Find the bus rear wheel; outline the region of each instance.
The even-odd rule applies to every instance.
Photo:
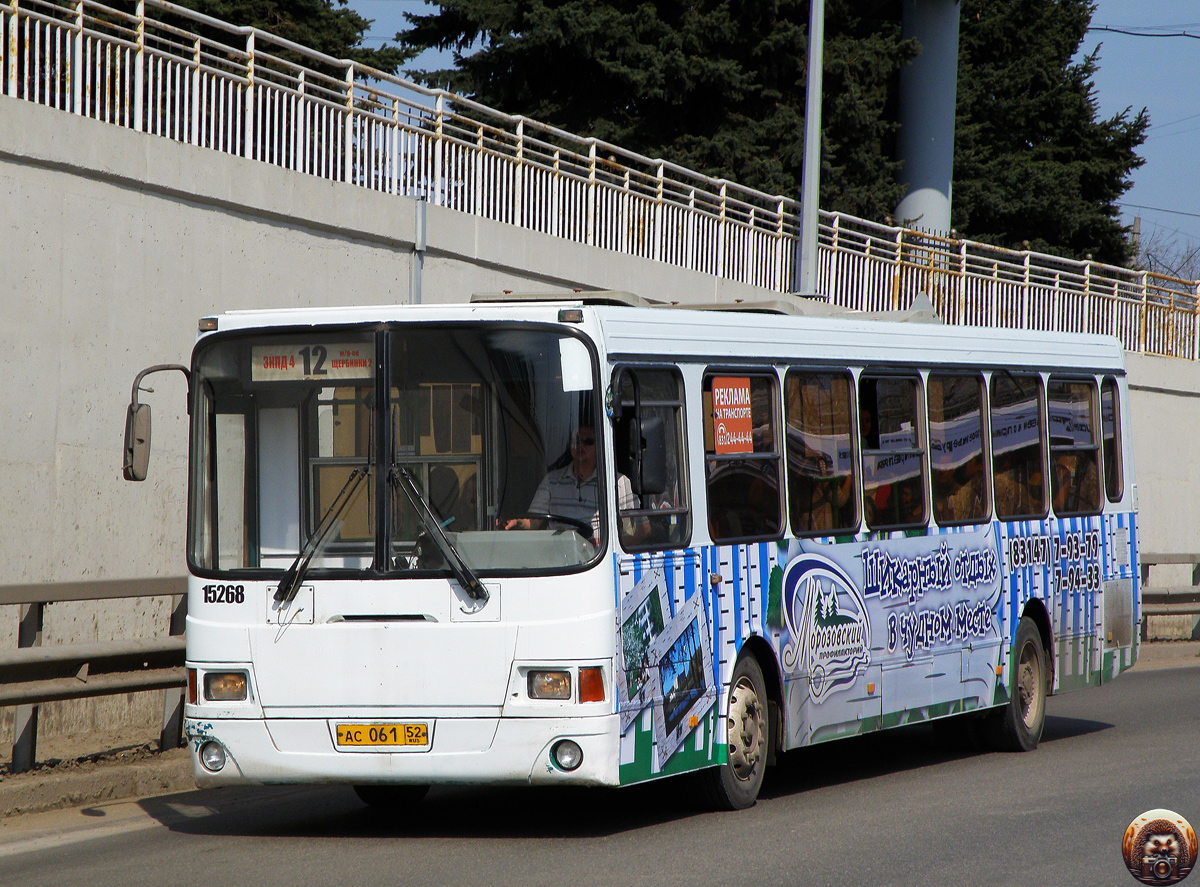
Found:
[[[429,789],[429,785],[393,784],[364,784],[353,786],[355,793],[362,802],[372,808],[390,811],[396,814],[403,814],[408,806],[416,804],[423,800]]]
[[[1048,686],[1046,656],[1040,633],[1032,619],[1022,616],[1018,626],[1012,650],[1012,677],[1010,699],[1006,705],[992,713],[988,722],[990,737],[996,748],[1014,751],[1031,751],[1037,748],[1043,730]]]
[[[716,809],[733,810],[744,809],[754,805],[761,787],[768,755],[769,730],[768,701],[761,669],[753,656],[746,655],[737,662],[730,683],[727,710],[727,758],[726,763],[701,773],[705,799]]]

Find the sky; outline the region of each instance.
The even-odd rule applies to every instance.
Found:
[[[1200,156],[1200,4],[1195,0],[1097,0],[1092,26],[1081,47],[1081,54],[1100,46],[1098,69],[1093,79],[1101,120],[1130,109],[1131,116],[1146,107],[1152,124],[1146,141],[1137,152],[1147,161],[1132,177],[1133,186],[1121,199],[1122,221],[1129,226],[1139,219],[1143,238],[1157,238],[1161,247],[1200,247],[1200,176],[1194,172],[1195,159]],[[433,8],[421,0],[349,0],[349,6],[375,23],[368,35],[368,45],[377,46],[406,27],[403,12],[428,13]],[[432,69],[451,65],[448,54],[443,58],[418,58],[412,67]],[[1139,32],[1143,37],[1106,31],[1100,27]],[[508,113],[522,113],[519,108],[504,108]],[[1185,32],[1194,36],[1166,36]]]

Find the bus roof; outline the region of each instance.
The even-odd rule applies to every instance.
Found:
[[[800,311],[778,310],[778,305],[796,304],[794,297],[755,304],[696,306],[655,303],[624,293],[560,293],[544,294],[501,294],[476,297],[472,302],[233,311],[202,321],[202,329],[226,331],[269,328],[367,324],[407,321],[564,322],[563,309],[579,308],[581,320],[570,324],[585,329],[601,343],[611,361],[673,360],[736,365],[780,361],[849,365],[1009,367],[1124,372],[1124,352],[1118,339],[1110,336],[940,324],[930,306],[918,305],[908,311],[865,314],[810,300],[799,300]]]

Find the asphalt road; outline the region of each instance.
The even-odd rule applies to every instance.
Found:
[[[1200,667],[1129,674],[1106,688],[1052,698],[1042,745],[1032,754],[951,752],[938,747],[927,725],[790,753],[773,769],[758,806],[738,814],[699,812],[672,781],[620,791],[463,788],[435,790],[424,803],[390,820],[361,805],[348,787],[201,791],[15,818],[0,823],[0,885],[23,885],[346,885],[726,885],[1137,884],[1120,862],[1120,840],[1129,821],[1148,808],[1167,807],[1200,825]]]

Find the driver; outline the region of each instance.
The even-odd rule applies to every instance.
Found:
[[[543,477],[530,502],[529,513],[536,515],[558,515],[591,524],[593,541],[599,535],[599,487],[596,473],[597,461],[597,442],[595,428],[589,425],[581,425],[570,443],[571,464],[550,471]],[[618,475],[617,480],[618,510],[630,510],[640,507],[627,476]],[[512,518],[505,522],[504,529],[539,529],[545,527],[546,519],[539,517]]]

